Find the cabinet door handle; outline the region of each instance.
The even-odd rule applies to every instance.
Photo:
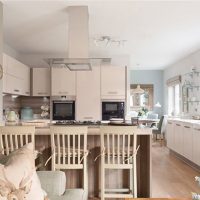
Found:
[[[109,91],[108,94],[117,94],[119,92],[115,91]]]
[[[59,91],[59,94],[68,94],[68,92],[65,92]]]
[[[176,126],[182,126],[180,124],[176,124]]]
[[[200,131],[200,128],[194,128],[194,130]]]
[[[19,92],[21,90],[15,89],[14,88],[14,92]]]
[[[93,119],[93,117],[84,117],[84,119],[88,119],[89,121],[89,119]]]
[[[190,128],[192,127],[187,126],[184,126],[184,128]]]
[[[44,95],[48,93],[45,92],[38,92],[39,95]]]

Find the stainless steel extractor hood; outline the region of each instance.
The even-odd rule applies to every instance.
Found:
[[[52,58],[46,59],[50,66],[53,67],[67,67],[69,70],[74,71],[81,71],[92,70],[92,65],[97,64],[101,64],[99,63],[105,62],[107,63],[111,61],[111,58],[90,58],[89,55],[89,20],[88,7],[86,6],[69,6],[68,9],[68,21],[69,25],[68,38],[68,56],[65,58]]]

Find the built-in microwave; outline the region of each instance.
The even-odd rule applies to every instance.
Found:
[[[124,118],[124,102],[107,101],[103,101],[102,104],[102,120],[110,120],[112,118]]]
[[[57,100],[52,102],[53,106],[52,104],[52,120],[58,121],[59,120],[75,120],[75,101],[69,101]]]

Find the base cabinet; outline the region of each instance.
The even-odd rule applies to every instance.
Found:
[[[194,126],[193,133],[193,147],[192,145],[193,153],[193,159],[192,159],[194,163],[195,163],[200,166],[200,125],[196,125],[198,126]]]
[[[180,122],[175,122],[174,127],[174,150],[181,155],[183,155],[183,130],[182,123]]]
[[[200,166],[200,124],[191,123],[172,120],[168,120],[167,125],[167,144],[168,148],[174,151],[187,159]]]
[[[167,133],[167,146],[168,148],[173,150],[174,148],[174,123],[171,121],[169,121],[168,120],[166,129]]]
[[[188,123],[184,123],[183,126],[183,156],[190,160],[192,160],[193,150],[193,138],[192,140],[193,132],[192,134],[193,130],[192,124]]]

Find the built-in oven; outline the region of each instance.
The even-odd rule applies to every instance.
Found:
[[[58,121],[59,120],[75,120],[75,101],[66,101],[60,100],[56,100],[52,102],[52,120]]]
[[[124,118],[124,102],[110,101],[103,101],[102,104],[102,120],[110,120],[112,118]]]

